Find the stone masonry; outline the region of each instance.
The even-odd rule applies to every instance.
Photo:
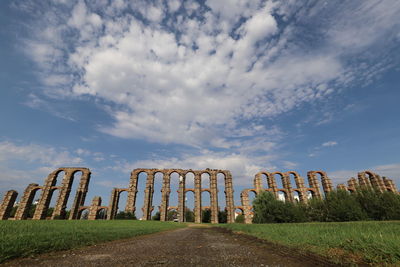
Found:
[[[17,191],[13,190],[9,190],[5,195],[2,202],[0,206],[0,220],[7,220],[10,216],[10,214],[16,199],[18,194]]]
[[[113,188],[108,206],[102,206],[102,199],[98,196],[94,197],[90,206],[84,206],[90,180],[91,173],[88,168],[69,168],[60,168],[49,174],[42,186],[34,183],[28,185],[19,201],[14,218],[10,218],[10,214],[15,203],[18,193],[12,189],[6,193],[0,206],[0,220],[12,219],[17,220],[23,220],[28,219],[28,214],[37,192],[41,191],[32,220],[52,219],[80,219],[85,209],[88,213],[88,220],[96,220],[101,209],[106,211],[107,219],[112,220],[117,215],[121,192],[127,192],[127,200],[125,208],[125,212],[135,213],[138,189],[139,174],[146,173],[146,185],[144,191],[144,203],[141,209],[143,213],[142,220],[150,220],[152,212],[155,208],[153,202],[156,174],[162,173],[161,203],[158,207],[161,221],[167,221],[168,210],[176,210],[180,223],[185,221],[185,201],[187,192],[193,192],[194,198],[194,214],[196,223],[201,223],[202,210],[211,209],[211,223],[218,223],[218,191],[224,189],[227,215],[227,222],[232,223],[235,219],[235,210],[239,209],[244,216],[246,223],[251,223],[253,214],[249,193],[256,195],[264,191],[270,191],[278,200],[283,193],[284,201],[306,203],[310,197],[317,198],[322,198],[334,189],[332,183],[324,171],[311,171],[307,172],[308,187],[306,187],[304,179],[295,171],[281,172],[267,172],[263,171],[256,174],[254,180],[254,188],[244,189],[241,193],[241,206],[234,206],[232,176],[229,170],[207,169],[203,170],[163,169],[133,169],[128,188]],[[369,171],[358,172],[357,179],[352,177],[348,180],[347,185],[341,184],[337,185],[338,189],[345,190],[353,193],[364,188],[368,188],[383,192],[388,191],[399,194],[395,184],[392,180]],[[178,203],[177,207],[170,206],[171,180],[172,173],[179,176]],[[81,173],[79,184],[74,196],[74,200],[69,217],[66,218],[66,206],[71,193],[72,184],[77,173]],[[50,217],[46,217],[53,194],[58,190],[58,197],[53,212]],[[202,192],[208,192],[210,196],[210,206],[202,206]],[[208,187],[202,188],[202,174],[208,174],[210,183]],[[187,188],[187,174],[192,174],[194,178],[193,188]],[[223,188],[218,188],[218,175],[223,175],[224,181]],[[281,179],[282,188],[278,188],[276,178]],[[63,173],[60,186],[56,186],[57,181]],[[263,187],[263,179],[268,187]],[[291,177],[295,182],[291,185]]]
[[[114,188],[111,194],[108,219],[114,219],[118,209],[119,196],[121,192],[128,191],[128,196],[127,203],[124,211],[134,213],[136,209],[136,200],[139,175],[146,172],[146,187],[144,193],[144,204],[142,208],[143,215],[141,220],[150,220],[152,210],[154,210],[153,202],[154,186],[154,178],[157,173],[161,173],[163,176],[161,193],[162,196],[160,210],[160,221],[167,221],[167,213],[169,205],[169,197],[171,192],[170,187],[171,174],[176,173],[179,175],[178,204],[177,210],[178,214],[178,220],[184,223],[185,205],[185,194],[190,191],[194,192],[195,204],[194,210],[195,222],[201,223],[201,194],[204,190],[201,186],[201,178],[202,174],[207,173],[210,178],[210,187],[206,190],[210,192],[211,204],[211,223],[218,223],[218,210],[219,212],[218,201],[217,174],[222,174],[224,178],[227,218],[228,222],[234,222],[234,210],[233,191],[232,176],[230,172],[226,170],[217,170],[213,169],[199,170],[167,169],[136,169],[131,172],[130,184],[128,188]],[[186,188],[186,175],[191,172],[194,176],[194,188]]]

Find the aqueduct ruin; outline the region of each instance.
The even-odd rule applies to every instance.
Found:
[[[22,220],[67,219],[71,220],[80,219],[83,211],[88,210],[87,220],[96,220],[100,211],[104,211],[108,220],[114,219],[119,209],[120,196],[122,192],[127,192],[127,199],[125,207],[125,212],[135,213],[138,193],[138,182],[142,173],[146,174],[146,182],[142,210],[142,220],[150,220],[153,209],[153,197],[155,190],[155,175],[162,174],[161,203],[159,209],[161,221],[166,221],[168,210],[176,209],[179,222],[185,222],[185,200],[187,192],[194,192],[194,215],[196,224],[202,222],[202,209],[211,209],[211,223],[218,223],[218,215],[219,209],[218,192],[223,189],[225,194],[227,222],[231,223],[235,221],[235,211],[240,210],[245,219],[245,223],[252,223],[252,207],[249,196],[250,193],[256,195],[264,191],[269,191],[278,199],[285,201],[306,203],[310,197],[321,198],[334,189],[332,183],[324,171],[311,171],[307,172],[308,187],[306,187],[304,179],[296,171],[280,172],[260,172],[255,175],[254,182],[254,188],[244,189],[241,193],[241,206],[234,206],[232,175],[229,170],[207,169],[203,170],[163,169],[136,169],[132,170],[128,188],[113,188],[108,206],[102,206],[102,199],[98,196],[94,197],[90,206],[84,206],[91,175],[89,168],[79,168],[67,167],[58,169],[48,175],[42,187],[37,184],[29,184],[17,205],[15,215],[11,218],[11,212],[16,203],[18,193],[14,190],[7,191],[0,206],[0,220]],[[373,188],[380,192],[389,191],[399,194],[393,180],[378,175],[370,171],[358,172],[358,178],[349,178],[347,185],[338,184],[336,188],[354,193],[361,188]],[[171,177],[174,173],[179,176],[178,203],[177,207],[170,205],[171,183]],[[66,211],[68,200],[71,196],[72,186],[77,172],[81,175],[68,216]],[[41,192],[32,218],[28,218],[28,212],[34,203],[35,193]],[[202,192],[210,192],[210,206],[202,206]],[[55,191],[59,191],[51,216],[47,216],[51,201]],[[207,174],[209,178],[209,187],[202,187],[202,174]],[[187,178],[189,174],[194,175],[194,182],[192,187],[188,187]],[[218,186],[217,175],[222,175],[224,179],[223,188]],[[60,186],[56,186],[57,181],[63,172],[63,176]],[[279,177],[282,187],[278,186],[276,177]]]

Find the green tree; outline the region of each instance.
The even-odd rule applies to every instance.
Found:
[[[127,220],[132,219],[130,220],[135,220],[137,219],[134,213],[130,212],[121,211],[116,214],[115,219],[120,220]]]
[[[238,214],[240,215],[237,215],[235,219],[235,223],[244,223],[245,220],[243,219],[245,219],[243,214]]]
[[[160,213],[158,210],[154,216],[152,216],[152,220],[155,220],[160,221]]]
[[[335,190],[328,193],[324,201],[326,208],[326,217],[325,215],[327,221],[354,221],[366,219],[368,215],[364,211],[354,195],[352,195],[348,192],[343,190]]]
[[[227,223],[227,213],[224,209],[223,211],[218,211],[218,222],[221,223]]]
[[[194,222],[195,220],[193,211],[189,210],[191,209],[186,209],[185,212],[185,221],[188,222]]]
[[[172,221],[178,218],[178,212],[175,210],[171,210],[169,211],[168,211],[167,215],[167,219],[168,221]]]
[[[287,203],[276,199],[272,193],[268,192],[262,192],[257,196],[253,202],[253,208],[254,212],[253,223],[272,223],[295,222],[303,222],[308,220],[305,214],[305,207],[300,204]]]
[[[211,210],[209,209],[206,209],[202,210],[202,222],[205,223],[210,223],[211,221]]]

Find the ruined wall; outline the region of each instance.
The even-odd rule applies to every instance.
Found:
[[[254,181],[254,188],[241,191],[241,206],[235,206],[233,196],[233,186],[232,175],[228,170],[208,169],[203,170],[163,169],[136,169],[132,171],[128,188],[116,188],[112,190],[108,206],[101,206],[101,197],[94,197],[91,206],[84,206],[90,180],[91,173],[88,168],[60,168],[49,174],[42,186],[35,184],[29,184],[19,202],[15,215],[14,220],[27,220],[29,210],[33,203],[36,192],[41,191],[40,196],[32,219],[38,220],[47,219],[80,219],[82,212],[88,210],[88,220],[95,220],[100,210],[106,210],[108,220],[115,219],[119,206],[120,195],[123,191],[128,193],[127,202],[125,208],[125,212],[135,213],[138,188],[139,173],[146,173],[147,177],[144,192],[144,203],[141,208],[143,213],[142,220],[151,220],[151,213],[154,209],[153,200],[155,182],[154,178],[157,173],[162,173],[161,203],[159,207],[161,221],[166,221],[168,212],[173,208],[177,210],[179,222],[185,222],[185,197],[187,192],[194,192],[194,210],[195,222],[200,223],[203,209],[208,208],[211,212],[211,223],[218,223],[218,214],[219,210],[218,199],[218,191],[224,189],[228,224],[235,221],[235,209],[239,208],[243,213],[246,223],[251,223],[253,214],[252,208],[249,198],[249,193],[252,192],[256,195],[264,191],[269,191],[278,199],[280,193],[284,194],[284,201],[307,203],[309,197],[322,198],[333,189],[332,182],[324,171],[311,171],[307,172],[308,188],[303,178],[296,171],[282,172],[260,172],[255,175]],[[357,178],[349,178],[347,185],[339,184],[336,188],[354,192],[363,188],[370,188],[382,192],[388,191],[400,194],[392,180],[369,171],[358,172]],[[0,207],[0,220],[8,220],[18,193],[11,189],[5,195]],[[169,202],[171,190],[171,176],[174,172],[179,175],[178,207],[171,207]],[[69,218],[65,218],[66,214],[66,206],[71,193],[71,188],[77,173],[81,173],[79,184],[75,194]],[[57,189],[59,194],[51,217],[46,217],[53,194]],[[210,206],[204,207],[201,200],[204,190],[210,193]],[[194,183],[193,188],[188,188],[186,184],[186,176],[190,173],[194,175]],[[202,188],[202,174],[209,174],[210,183],[208,188]],[[224,188],[218,188],[217,177],[221,173],[224,177]],[[276,180],[281,178],[282,188],[278,188]],[[56,186],[57,182],[62,173],[61,186]],[[263,179],[267,186],[266,189],[263,185]],[[290,183],[293,176],[294,184]]]
[[[201,175],[207,173],[210,178],[210,188],[206,188],[210,192],[211,200],[211,223],[218,223],[218,196],[217,175],[220,173],[224,175],[225,194],[227,217],[228,222],[234,222],[234,210],[233,191],[232,176],[230,172],[226,170],[207,169],[203,170],[164,169],[136,169],[131,172],[130,182],[128,188],[117,188],[113,189],[110,200],[109,215],[108,219],[114,219],[118,208],[118,197],[115,193],[119,190],[123,190],[128,192],[128,197],[125,211],[134,213],[136,208],[138,182],[140,173],[147,173],[146,186],[144,192],[144,203],[142,209],[143,215],[142,220],[151,220],[151,211],[154,210],[153,202],[154,188],[154,178],[157,173],[161,173],[163,176],[161,193],[162,196],[160,208],[160,221],[167,221],[167,212],[169,205],[169,198],[171,191],[170,187],[171,181],[171,175],[176,172],[179,176],[178,203],[177,211],[178,213],[178,220],[184,223],[185,205],[185,193],[190,191],[194,192],[194,198],[195,202],[194,207],[195,222],[201,223],[201,192],[205,189],[201,187]],[[186,175],[191,172],[194,176],[194,188],[186,188]]]
[[[385,177],[382,177],[375,173],[371,171],[362,171],[364,172],[359,172],[357,176],[358,180],[354,177],[350,178],[347,182],[347,186],[343,184],[340,184],[336,187],[351,192],[355,192],[364,188],[373,189],[381,192],[389,191],[394,193],[399,194],[395,184],[394,184],[393,180],[389,179]]]
[[[18,194],[17,191],[13,190],[9,190],[5,195],[1,204],[0,205],[0,220],[7,220],[9,217]]]

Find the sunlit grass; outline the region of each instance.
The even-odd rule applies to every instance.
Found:
[[[274,224],[254,224],[250,225],[240,224],[230,224],[222,226],[235,231],[240,231],[270,241],[305,251],[311,251],[331,258],[336,261],[341,261],[345,258],[350,261],[356,262],[360,260],[369,263],[400,263],[400,221],[364,221],[362,222],[322,223],[296,223]]]
[[[183,224],[169,222],[149,221],[120,220],[104,221],[100,220],[94,221],[64,221],[60,220],[48,221],[36,221],[31,220],[27,221],[0,221],[0,263],[8,259],[18,257],[24,257],[44,252],[69,249],[94,244],[101,242],[143,235],[170,229],[174,229],[187,226]]]

